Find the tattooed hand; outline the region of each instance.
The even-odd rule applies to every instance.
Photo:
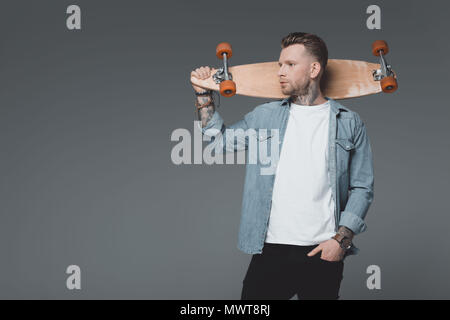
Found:
[[[216,70],[215,69],[208,66],[203,66],[205,67],[200,67],[196,69],[191,72],[191,77],[193,77],[197,78],[201,80],[204,80],[210,77],[212,72]],[[194,90],[197,92],[201,92],[206,90],[205,89],[197,86],[196,85],[192,85]]]
[[[212,117],[214,113],[215,109],[214,101],[210,95],[203,95],[197,97],[197,101],[198,105],[205,105],[207,106],[198,110],[198,117],[201,121],[202,127],[205,127],[208,122]],[[191,72],[191,77],[195,77],[202,80],[209,78],[212,75],[210,74],[216,70],[205,65],[205,67],[201,67],[196,69]],[[201,92],[205,91],[205,89],[194,85],[192,85],[194,90],[197,92]]]

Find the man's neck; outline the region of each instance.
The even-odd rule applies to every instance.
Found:
[[[311,106],[318,105],[325,103],[327,101],[322,94],[319,86],[314,83],[309,87],[309,88],[307,93],[303,95],[294,95],[291,97],[291,101],[296,104],[303,105],[307,105]]]

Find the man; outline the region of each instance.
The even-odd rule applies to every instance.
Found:
[[[213,133],[211,143],[218,144],[225,151],[247,150],[249,140],[242,136],[229,142],[223,134],[225,129],[279,129],[280,155],[275,174],[263,176],[259,170],[263,166],[260,162],[246,165],[246,177],[244,189],[238,249],[253,255],[243,282],[241,299],[289,299],[297,294],[299,299],[338,299],[340,284],[343,277],[343,260],[348,255],[359,252],[352,242],[353,236],[366,229],[364,218],[373,199],[373,173],[372,152],[364,124],[357,113],[322,95],[319,84],[329,58],[326,44],[316,35],[297,32],[288,35],[281,40],[282,48],[279,59],[279,80],[282,92],[290,98],[259,105],[239,122],[227,127],[216,110],[210,91],[194,86],[197,98],[196,102],[203,134]],[[203,79],[208,78],[212,70],[208,67],[202,67],[192,71],[191,75]],[[272,137],[265,135],[257,135],[258,143],[267,142]]]

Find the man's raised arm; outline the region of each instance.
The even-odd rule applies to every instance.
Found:
[[[192,85],[196,95],[196,106],[198,114],[198,118],[201,122],[201,130],[204,135],[211,137],[211,143],[214,143],[215,149],[222,152],[233,151],[238,151],[247,149],[250,136],[255,135],[249,124],[252,118],[253,112],[250,112],[245,115],[243,119],[230,126],[225,127],[223,119],[217,111],[212,96],[212,91],[193,85]],[[191,77],[196,77],[203,80],[209,78],[214,70],[207,66],[198,68],[191,72]],[[228,134],[225,133],[225,129],[229,130]]]

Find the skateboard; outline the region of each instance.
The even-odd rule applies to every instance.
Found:
[[[378,40],[372,43],[372,55],[379,57],[380,64],[356,60],[329,59],[325,72],[321,80],[321,88],[324,96],[337,100],[358,97],[382,92],[389,93],[396,91],[398,87],[397,76],[385,59],[385,55],[390,51],[386,41]],[[216,56],[223,61],[223,67],[213,70],[210,78],[202,80],[191,76],[191,83],[203,88],[218,91],[222,96],[230,97],[236,94],[254,97],[280,99],[288,97],[281,92],[281,90],[277,73],[279,69],[278,61],[240,65],[229,67],[227,62],[232,55],[232,49],[230,43],[222,42],[216,48]]]

